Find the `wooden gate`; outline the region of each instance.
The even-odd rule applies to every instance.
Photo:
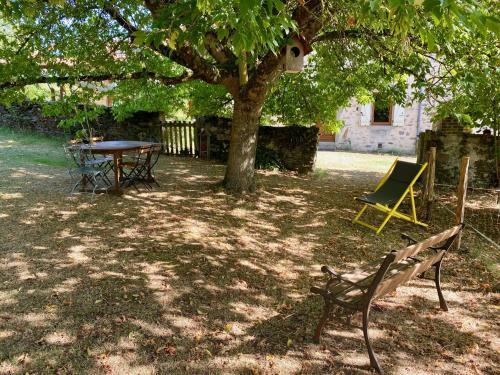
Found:
[[[194,124],[190,122],[168,122],[163,125],[162,132],[163,143],[165,152],[167,155],[194,156],[199,156],[198,148],[198,131]]]

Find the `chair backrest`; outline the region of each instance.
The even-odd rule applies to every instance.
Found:
[[[85,160],[86,158],[82,152],[81,148],[80,148],[79,144],[69,144],[67,145],[63,145],[64,151],[66,157],[71,163],[76,165],[76,166],[80,167],[85,165]]]
[[[416,177],[419,177],[422,171],[423,164],[414,163],[397,160],[396,164],[389,177],[388,176],[388,180],[401,182],[403,183],[410,184],[414,181]]]
[[[388,176],[387,176],[380,182],[375,191],[376,195],[386,201],[391,203],[395,203],[411,185],[415,183],[426,168],[427,164],[418,164],[397,160],[394,165]]]
[[[163,149],[161,145],[160,144],[156,144],[151,147],[151,155],[150,168],[152,171],[155,167],[158,161]]]
[[[425,240],[406,247],[398,251],[393,251],[386,255],[380,267],[375,275],[365,298],[365,303],[369,303],[371,300],[379,298],[388,293],[394,290],[400,285],[412,279],[431,268],[432,266],[441,261],[446,252],[447,252],[463,228],[463,225],[457,225]],[[415,257],[419,254],[423,255],[419,258]],[[427,250],[429,250],[426,254],[422,254]]]

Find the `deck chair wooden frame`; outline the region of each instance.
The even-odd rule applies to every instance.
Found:
[[[389,205],[377,203],[370,203],[364,202],[364,205],[353,220],[353,223],[356,223],[373,230],[378,234],[380,233],[392,216],[393,217],[425,227],[429,226],[428,225],[418,220],[417,217],[414,192],[413,186],[427,167],[427,163],[424,163],[407,187],[393,206],[391,208]],[[368,207],[371,207],[387,214],[381,224],[377,227],[361,220],[359,220]],[[398,162],[398,158],[397,157],[386,174],[375,188],[374,192],[378,191],[388,180],[395,168]],[[399,212],[398,209],[401,204],[408,194],[410,194],[411,210],[411,215]]]

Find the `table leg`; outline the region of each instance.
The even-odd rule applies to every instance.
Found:
[[[81,181],[80,191],[83,192],[87,191],[86,190],[87,184],[87,179],[86,175],[82,174]],[[86,165],[85,160],[85,156],[83,151],[81,151],[80,154],[80,166],[84,166]]]
[[[120,162],[121,156],[119,153],[115,152],[114,154],[113,152],[114,174],[114,182],[115,184],[114,189],[114,193],[118,194],[122,194],[122,192],[120,186]]]

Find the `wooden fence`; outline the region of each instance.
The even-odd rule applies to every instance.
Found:
[[[198,156],[198,142],[199,142],[197,129],[193,123],[187,122],[168,122],[162,125],[162,139],[164,150],[167,155],[194,156]]]

